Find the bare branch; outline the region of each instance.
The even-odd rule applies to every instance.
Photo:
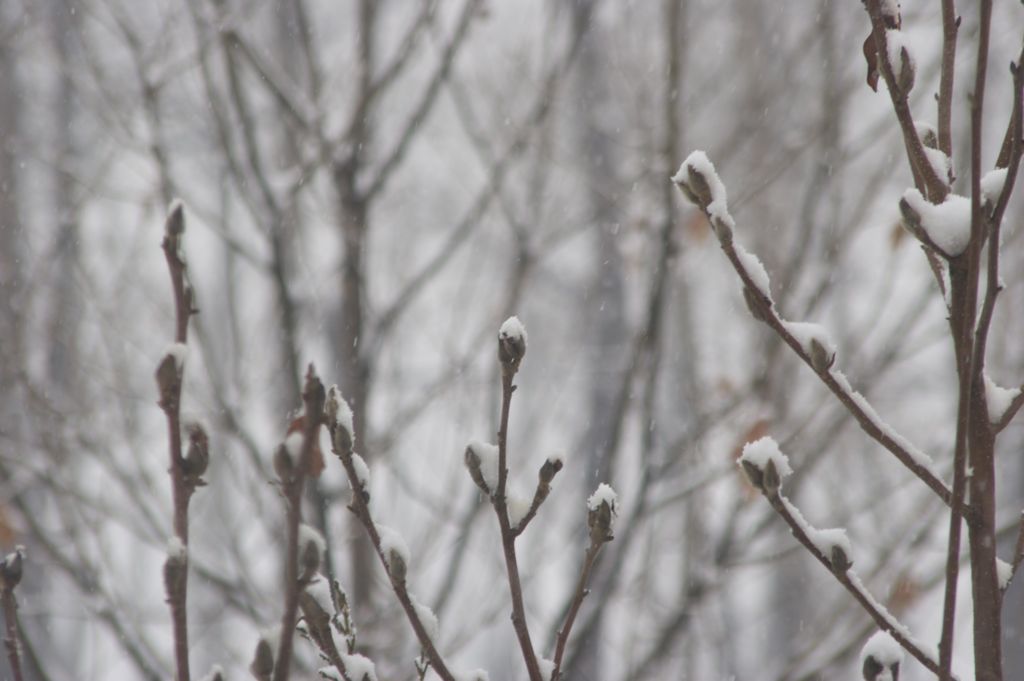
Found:
[[[341,461],[353,493],[349,509],[364,527],[381,564],[387,573],[393,590],[421,646],[424,655],[437,675],[444,681],[456,680],[437,648],[420,615],[407,588],[407,566],[403,565],[399,568],[384,551],[380,533],[369,508],[369,492],[366,488],[365,472],[357,470],[358,455],[354,454],[351,426],[327,413],[326,424],[331,435],[332,451]],[[341,397],[333,387],[327,403],[328,410],[337,410]]]
[[[191,287],[187,280],[182,244],[185,222],[183,206],[178,202],[171,206],[166,222],[163,248],[171,279],[175,310],[175,342],[159,364],[156,375],[160,396],[160,405],[165,413],[168,426],[170,469],[172,488],[174,533],[177,543],[165,562],[165,584],[174,627],[174,644],[177,681],[189,681],[190,675],[188,652],[187,614],[188,540],[188,506],[192,494],[202,482],[201,478],[208,462],[206,435],[198,429],[194,438],[190,437],[189,456],[183,454],[180,411],[188,325],[189,318],[196,312]]]
[[[500,423],[498,433],[498,478],[497,487],[491,498],[498,519],[512,603],[512,622],[531,681],[542,681],[543,677],[529,631],[524,605],[522,587],[515,546],[515,535],[510,524],[506,492],[508,473],[508,424],[512,395],[515,390],[514,379],[526,350],[525,336],[512,333],[506,335],[504,325],[498,339],[498,356],[502,371],[502,393]]]
[[[423,93],[392,150],[387,154],[376,174],[362,194],[365,200],[369,201],[383,188],[405,156],[412,141],[432,109],[443,84],[448,77],[455,57],[464,43],[472,20],[476,14],[481,0],[466,0],[461,11],[454,33],[442,53],[438,67]]]
[[[301,504],[306,480],[314,469],[314,449],[318,447],[319,432],[322,424],[325,399],[325,390],[312,365],[307,370],[303,392],[304,410],[302,428],[302,443],[299,455],[292,463],[290,475],[281,475],[282,470],[278,469],[287,506],[287,545],[285,557],[285,605],[281,623],[281,637],[275,660],[273,681],[286,681],[289,677],[300,591],[304,586],[304,577],[299,570],[299,535],[301,520]]]
[[[903,134],[904,141],[908,155],[919,189],[934,203],[941,203],[949,192],[948,182],[939,177],[929,161],[922,142],[915,127],[908,100],[909,88],[902,87],[890,61],[887,41],[886,28],[881,9],[881,0],[864,0],[871,22],[879,69],[887,85],[893,107]]]
[[[865,587],[858,576],[852,571],[850,558],[842,548],[833,547],[830,555],[826,555],[820,546],[808,534],[809,527],[798,510],[781,492],[779,473],[775,473],[774,485],[769,480],[770,475],[767,468],[760,470],[763,476],[759,485],[753,476],[750,480],[759,488],[772,507],[788,525],[794,537],[839,581],[883,631],[887,632],[908,652],[932,673],[939,673],[939,663],[924,650],[923,646],[912,637],[908,629],[893,616]],[[745,471],[750,475],[751,471],[745,467]],[[774,466],[768,465],[774,471]]]
[[[792,333],[786,321],[781,318],[767,290],[767,274],[762,271],[756,281],[749,267],[756,259],[734,243],[733,231],[734,221],[729,212],[725,197],[725,189],[712,167],[698,167],[699,162],[687,159],[673,180],[687,199],[699,206],[708,219],[723,251],[742,281],[744,298],[750,311],[755,318],[767,324],[819,377],[826,386],[847,409],[866,433],[890,452],[929,487],[948,505],[952,504],[952,492],[932,469],[933,465],[931,459],[886,424],[861,394],[855,391],[841,372],[833,368],[835,357],[823,352],[814,352],[813,342],[808,349]],[[970,515],[970,507],[965,505],[965,514]],[[705,156],[701,155],[710,166]]]

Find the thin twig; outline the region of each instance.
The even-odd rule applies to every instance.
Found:
[[[299,580],[299,532],[301,520],[301,504],[306,480],[312,464],[314,447],[317,446],[323,415],[325,391],[311,364],[307,370],[303,395],[304,408],[303,441],[300,455],[294,465],[291,479],[281,481],[287,505],[287,545],[285,557],[285,606],[281,624],[281,636],[275,662],[273,681],[286,681],[289,677],[300,592],[304,586]]]
[[[184,367],[183,354],[167,353],[156,372],[160,394],[160,405],[166,415],[169,443],[169,471],[172,487],[174,534],[184,551],[182,555],[169,558],[164,571],[168,576],[173,569],[174,579],[166,579],[167,595],[173,622],[176,681],[190,681],[188,649],[187,614],[188,540],[188,505],[195,486],[195,480],[187,479],[182,446],[180,408]],[[195,312],[191,289],[186,280],[186,271],[181,242],[185,227],[183,207],[178,203],[171,207],[165,226],[165,234],[162,245],[171,279],[175,311],[175,342],[178,346],[178,353],[183,353],[187,339],[188,321]]]
[[[403,159],[417,133],[433,108],[441,89],[450,72],[456,56],[465,42],[471,22],[476,14],[481,0],[466,0],[461,11],[454,33],[442,53],[439,65],[410,116],[393,148],[386,156],[375,176],[362,194],[364,200],[369,201],[383,188]]]
[[[904,141],[915,177],[920,179],[918,188],[934,203],[941,203],[949,192],[948,184],[939,177],[928,159],[922,141],[918,135],[908,101],[909,92],[902,92],[889,60],[886,31],[881,8],[881,0],[866,0],[865,4],[871,21],[878,59],[879,69],[887,85],[893,107],[903,134]]]
[[[582,602],[589,593],[587,586],[594,563],[604,542],[592,540],[585,554],[583,563],[571,603],[564,623],[557,636],[554,658],[554,668],[551,675],[551,681],[557,681],[560,677],[563,658],[567,642]]]
[[[368,490],[364,489],[364,482],[357,471],[353,459],[351,433],[339,438],[341,425],[328,421],[327,426],[331,431],[332,451],[340,459],[353,492],[352,501],[348,507],[363,526],[379,559],[389,578],[393,590],[421,646],[424,655],[437,675],[444,681],[455,681],[455,677],[448,667],[422,621],[407,587],[405,570],[392,570],[390,558],[384,554],[379,533],[368,504],[369,498]]]
[[[939,149],[948,156],[952,157],[952,105],[955,68],[955,58],[957,43],[957,36],[960,22],[957,16],[953,0],[942,0],[943,47],[939,94],[938,99],[938,139]]]
[[[793,535],[853,596],[882,630],[888,633],[909,653],[931,672],[937,674],[939,669],[938,663],[922,649],[921,645],[910,636],[908,630],[869,593],[854,572],[848,569],[844,571],[835,569],[830,558],[823,553],[807,534],[802,523],[798,522],[791,511],[792,503],[779,493],[771,494],[765,492],[765,496],[773,508],[789,526]]]
[[[952,503],[952,491],[925,465],[919,461],[920,453],[911,451],[909,444],[895,437],[891,430],[879,418],[873,409],[869,412],[865,407],[866,401],[863,397],[852,392],[845,380],[841,382],[835,376],[840,375],[830,367],[815,367],[809,355],[798,340],[789,332],[770,299],[761,293],[737,253],[734,245],[730,242],[721,242],[722,248],[743,282],[746,289],[751,292],[752,303],[757,305],[759,315],[782,339],[819,377],[829,389],[847,409],[866,433],[890,452],[918,477],[948,505]],[[970,515],[971,507],[965,504],[964,515]]]
[[[496,490],[492,500],[498,519],[512,603],[512,622],[531,681],[542,681],[543,678],[529,631],[524,605],[522,587],[515,546],[515,535],[509,523],[506,492],[508,473],[507,439],[509,415],[512,395],[516,387],[513,382],[516,368],[505,364],[502,373],[502,397],[500,423],[498,434],[498,481]]]

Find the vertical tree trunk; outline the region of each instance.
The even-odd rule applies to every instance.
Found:
[[[610,101],[604,37],[593,24],[585,33],[579,51],[574,85],[577,93],[578,146],[586,187],[585,199],[591,223],[594,270],[591,287],[586,293],[584,328],[589,329],[585,341],[590,377],[588,417],[579,450],[587,459],[585,484],[589,494],[600,482],[611,482],[613,478],[617,428],[612,425],[618,420],[619,395],[628,360],[628,332],[626,320],[623,260],[618,246],[620,219],[613,191],[617,185],[615,152],[612,147],[610,132],[603,128],[596,113],[607,110]],[[568,670],[570,677],[598,681],[603,678],[604,659],[601,641],[603,624],[599,618],[583,635],[573,656],[575,668]],[[574,0],[571,17],[574,22],[594,21],[595,3],[591,0]]]
[[[78,287],[75,282],[79,263],[79,245],[77,201],[73,176],[78,157],[76,140],[77,110],[74,80],[74,67],[73,42],[76,31],[75,16],[67,0],[51,0],[50,14],[52,35],[58,62],[59,76],[53,109],[55,113],[53,134],[56,148],[54,178],[55,241],[53,301],[49,321],[47,366],[48,378],[58,390],[56,394],[73,401],[76,380],[75,371],[77,364],[75,343],[78,336],[81,304],[78,298]]]

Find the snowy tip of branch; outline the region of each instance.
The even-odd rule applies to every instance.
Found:
[[[773,494],[777,492],[781,484],[781,480],[792,473],[792,469],[785,454],[783,454],[775,440],[766,436],[745,445],[739,463],[752,484],[759,489],[767,493]]]
[[[601,483],[587,501],[588,511],[588,524],[592,544],[599,544],[613,540],[613,528],[617,510],[618,497],[613,488],[606,483]]]
[[[866,642],[861,651],[861,657],[864,678],[869,681],[881,681],[886,678],[883,674],[889,673],[891,677],[892,668],[900,665],[904,658],[904,650],[888,632],[878,631]]]
[[[682,164],[672,180],[689,200],[705,211],[719,240],[724,243],[731,242],[735,223],[728,209],[727,192],[724,184],[719,177],[712,162],[704,151],[698,150],[691,153]]]
[[[602,503],[607,504],[612,511],[615,512],[618,499],[617,494],[611,486],[606,483],[600,483],[587,502],[588,510],[595,511],[599,509]]]
[[[498,337],[499,344],[498,351],[499,361],[507,371],[513,374],[518,370],[518,366],[525,355],[528,342],[527,332],[521,321],[515,316],[511,316],[503,322],[499,330]]]
[[[557,473],[561,471],[564,466],[564,461],[562,455],[556,454],[548,457],[542,465],[539,472],[539,477],[542,483],[550,484]]]
[[[959,195],[949,194],[942,204],[935,205],[926,200],[917,189],[912,188],[905,192],[900,203],[900,208],[906,229],[920,239],[925,237],[947,257],[954,257],[963,253],[969,243],[971,231],[971,203],[969,199]]]
[[[524,326],[517,316],[511,316],[503,322],[499,330],[499,337],[503,338],[507,338],[511,340],[521,340],[525,349],[528,339],[528,335]]]

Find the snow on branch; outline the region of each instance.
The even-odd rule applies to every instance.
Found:
[[[983,373],[989,420],[992,425],[999,424],[1010,410],[1014,402],[1021,394],[1021,388],[1008,389],[998,386],[987,373]]]
[[[352,500],[348,507],[363,526],[388,577],[394,592],[421,646],[424,668],[428,664],[443,681],[455,681],[455,677],[441,655],[435,642],[438,630],[436,617],[411,594],[407,586],[410,557],[408,546],[398,531],[375,522],[370,509],[368,484],[369,474],[365,462],[352,450],[351,411],[336,390],[332,390],[324,404],[324,420],[329,431],[333,453],[340,459],[353,491]],[[345,665],[354,664],[359,672],[359,661],[348,655],[341,660]],[[348,676],[349,681],[360,681],[364,678],[354,673]]]
[[[824,327],[816,324],[783,320],[770,295],[768,275],[760,261],[734,240],[735,223],[728,211],[725,187],[705,153],[697,150],[686,159],[672,180],[686,197],[700,207],[714,227],[721,248],[742,281],[744,299],[753,317],[767,324],[819,377],[826,386],[855,419],[867,435],[889,451],[950,506],[953,494],[937,473],[932,459],[899,434],[879,416],[863,395],[854,390],[842,372],[835,369],[836,347]],[[965,505],[965,515],[971,509]]]
[[[772,438],[766,437],[746,445],[738,462],[752,484],[760,490],[774,510],[778,513],[790,528],[793,535],[852,595],[883,631],[888,632],[899,644],[933,673],[937,673],[939,668],[936,655],[913,637],[909,630],[892,615],[866,588],[852,569],[852,545],[844,529],[817,529],[808,521],[794,504],[781,493],[781,480],[792,472],[789,461]]]
[[[966,197],[950,193],[941,204],[932,204],[916,189],[912,188],[905,192],[899,204],[904,227],[923,243],[947,259],[961,255],[966,249],[969,243],[971,234],[971,201]]]

